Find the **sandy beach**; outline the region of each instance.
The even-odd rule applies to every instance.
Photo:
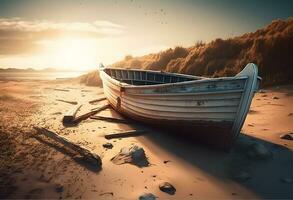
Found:
[[[67,126],[62,123],[63,114],[67,112],[73,105],[59,100],[75,101],[83,104],[78,115],[107,103],[105,100],[94,104],[87,103],[103,95],[102,88],[85,86],[74,82],[58,81],[1,81],[0,86],[0,135],[1,139],[0,192],[0,198],[67,198],[74,199],[78,198],[101,199],[136,199],[144,193],[151,193],[160,199],[236,199],[251,198],[255,199],[272,198],[293,198],[292,186],[293,182],[293,142],[279,137],[284,134],[292,134],[293,126],[292,122],[293,112],[293,86],[289,85],[264,89],[255,96],[249,113],[242,130],[242,135],[238,139],[230,152],[223,152],[191,140],[180,134],[169,134],[167,130],[162,131],[137,122],[128,124],[116,123],[93,119],[87,119],[74,126]],[[34,137],[36,133],[34,126],[44,127],[67,138],[76,144],[84,146],[99,155],[102,160],[102,168],[93,166],[83,160],[74,152],[42,136]],[[136,145],[143,148],[150,165],[146,167],[139,167],[129,163],[118,165],[112,162],[111,158],[118,154],[121,148]],[[147,133],[140,136],[108,140],[104,139],[105,134],[121,132],[128,130],[143,130]],[[255,144],[260,144],[269,152],[270,156],[263,158],[252,156],[251,152]],[[161,191],[158,186],[163,182],[170,182],[176,189],[176,193],[171,195]],[[111,109],[107,109],[97,114],[99,116],[122,117]],[[102,146],[109,141],[114,146],[111,150]]]

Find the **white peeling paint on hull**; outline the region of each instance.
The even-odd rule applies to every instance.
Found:
[[[258,89],[259,81],[257,74],[257,66],[253,64],[248,64],[239,74],[234,77],[214,78],[207,78],[185,75],[143,70],[136,70],[109,68],[104,69],[100,74],[103,84],[104,92],[111,105],[119,112],[137,120],[157,124],[165,124],[171,127],[174,123],[177,125],[209,128],[214,131],[213,127],[223,128],[233,141],[237,137],[243,124],[255,91]]]

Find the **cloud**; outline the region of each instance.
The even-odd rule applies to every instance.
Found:
[[[42,45],[41,41],[46,40],[51,40],[55,39],[59,37],[67,36],[76,37],[85,37],[100,38],[110,36],[115,36],[123,34],[125,31],[125,27],[121,25],[114,23],[110,21],[99,20],[92,22],[60,22],[45,20],[26,20],[19,18],[0,18],[0,55],[23,54],[39,51],[42,49]]]

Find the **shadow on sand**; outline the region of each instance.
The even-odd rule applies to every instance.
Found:
[[[283,146],[276,144],[257,138],[242,134],[237,140],[230,151],[230,152],[219,151],[212,147],[205,144],[199,143],[196,139],[184,136],[182,138],[182,133],[176,134],[171,131],[163,130],[159,130],[146,135],[144,140],[147,139],[151,143],[162,148],[187,162],[192,165],[203,170],[219,180],[224,182],[228,180],[236,182],[254,193],[261,198],[284,198],[289,199],[293,198],[292,182],[291,184],[282,180],[286,177],[293,179],[293,152],[289,149]],[[256,143],[264,145],[272,154],[272,157],[265,159],[253,159],[247,155],[251,143]],[[240,180],[234,177],[243,171],[248,172],[251,176],[248,180]],[[247,148],[242,148],[244,144]]]
[[[84,158],[81,156],[77,156],[77,153],[74,151],[57,145],[44,139],[39,136],[35,135],[36,136],[31,136],[40,142],[47,145],[48,146],[55,149],[56,150],[63,154],[68,156],[77,163],[83,167],[84,167],[89,170],[96,173],[102,170],[102,167],[94,164],[88,161]]]

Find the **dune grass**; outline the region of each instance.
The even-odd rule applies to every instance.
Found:
[[[115,63],[110,66],[115,67],[123,67],[138,68],[188,74],[200,76],[216,77],[227,76],[233,76],[242,70],[247,63],[253,62],[259,66],[259,74],[263,79],[262,86],[292,83],[293,69],[293,61],[292,57],[293,47],[293,17],[286,20],[276,20],[264,28],[252,33],[247,33],[241,36],[227,39],[216,39],[208,43],[198,42],[193,46],[187,48],[179,47],[171,48],[156,54],[151,54],[139,57],[134,57],[130,55],[125,56],[124,60]],[[91,86],[96,85],[102,85],[98,73],[92,72],[82,77],[81,82]]]

